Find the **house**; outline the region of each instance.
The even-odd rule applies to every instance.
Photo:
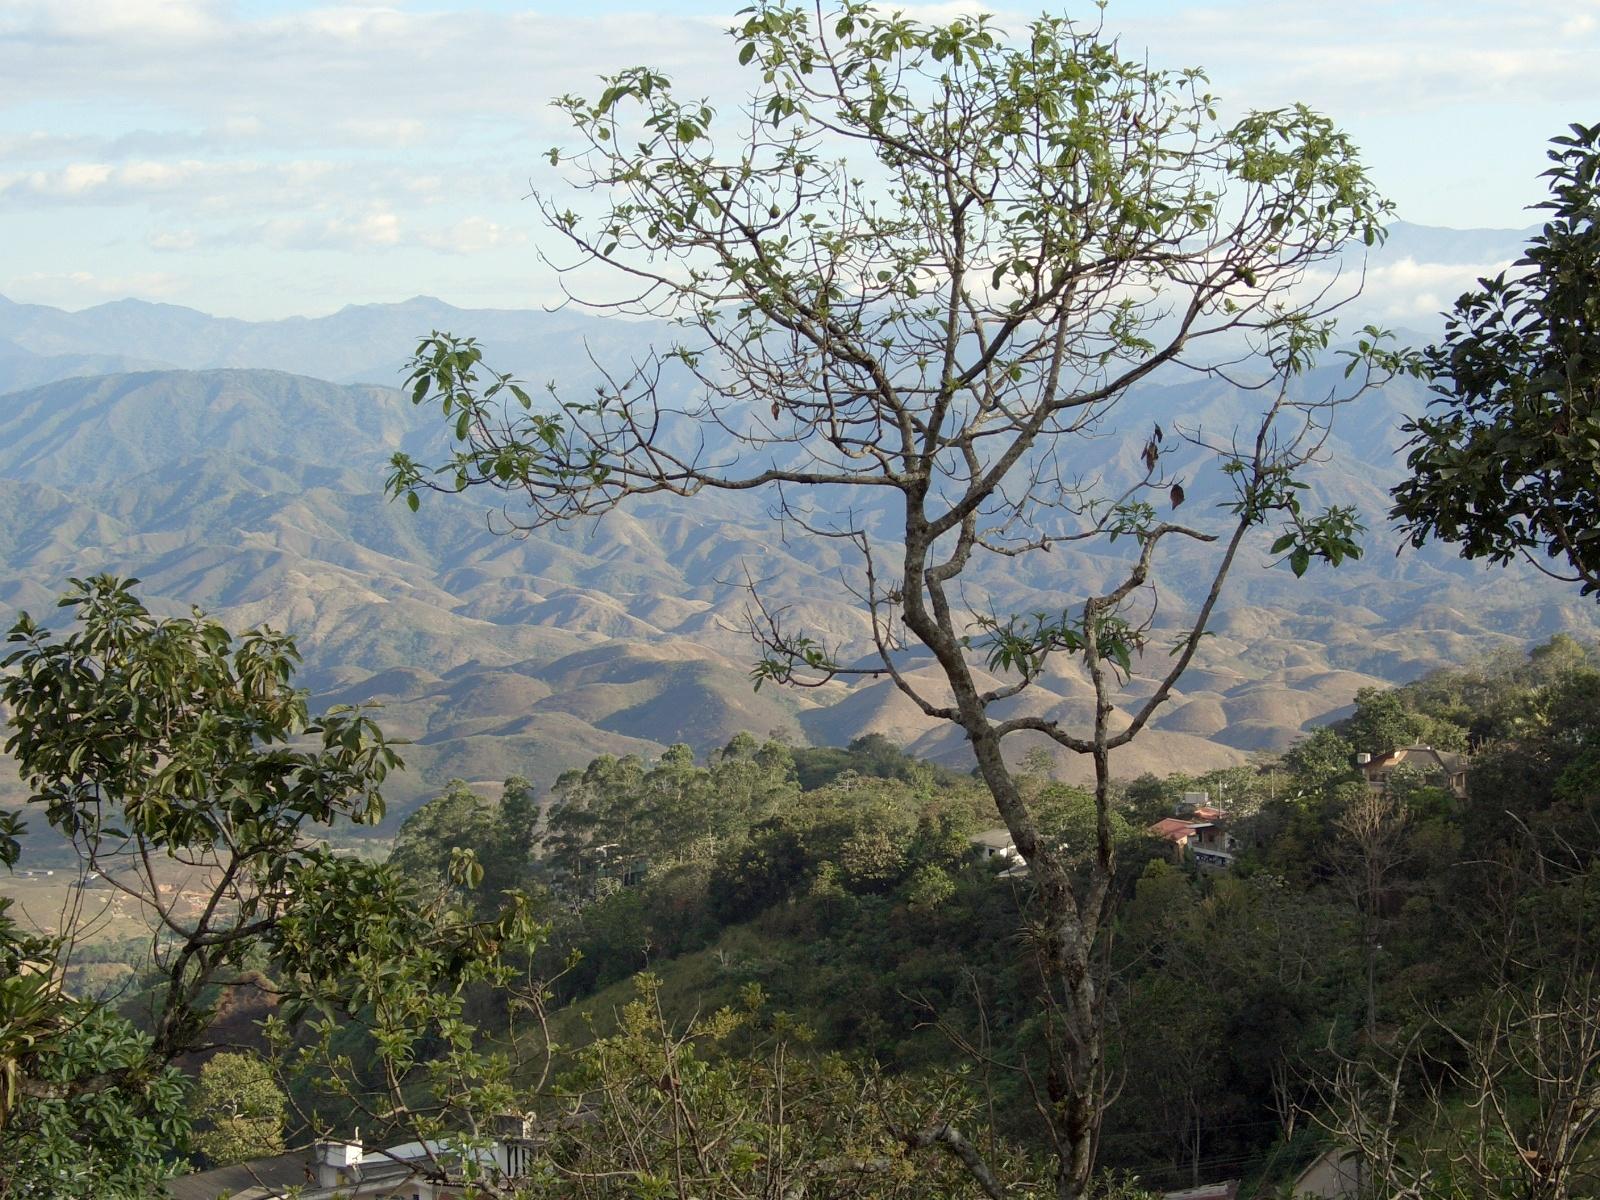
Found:
[[[1196,836],[1196,826],[1194,822],[1179,817],[1168,817],[1160,820],[1147,827],[1147,832],[1153,836],[1165,839],[1173,845],[1180,855]]]
[[[1029,867],[1016,848],[1010,832],[1002,827],[982,831],[967,840],[978,861],[993,862],[1002,867],[995,875],[996,880],[1018,880],[1027,878],[1030,873]]]
[[[1466,798],[1468,761],[1464,755],[1448,751],[1441,751],[1427,745],[1401,746],[1380,755],[1358,754],[1355,758],[1357,767],[1373,791],[1385,791],[1393,770],[1402,765],[1419,771],[1431,781],[1438,781],[1458,798]]]
[[[969,838],[969,844],[977,853],[978,857],[986,861],[992,859],[1013,860],[1019,857],[1010,831],[1002,826],[983,831]]]
[[[587,848],[579,853],[592,875],[592,881],[598,891],[617,886],[632,887],[641,883],[649,876],[649,859],[626,852],[624,847],[617,843],[608,843]],[[608,884],[602,881],[615,881]]]
[[[1147,827],[1148,834],[1168,841],[1173,847],[1175,856],[1180,859],[1191,853],[1197,865],[1213,869],[1226,869],[1232,866],[1234,859],[1235,840],[1222,823],[1227,814],[1216,808],[1197,808],[1190,817],[1166,817]]]
[[[311,1190],[318,1177],[305,1152],[293,1152],[275,1156],[252,1159],[241,1163],[174,1178],[166,1182],[166,1194],[173,1200],[214,1200],[224,1196],[231,1200],[262,1200],[287,1194],[289,1189],[299,1187],[304,1195],[315,1195]]]
[[[1345,1149],[1334,1149],[1326,1152],[1313,1161],[1294,1181],[1289,1194],[1296,1200],[1354,1200],[1362,1191],[1362,1162],[1356,1151]]]
[[[488,1146],[469,1148],[444,1142],[413,1142],[381,1149],[365,1149],[359,1141],[321,1141],[308,1148],[179,1177],[166,1181],[168,1200],[281,1200],[441,1200],[463,1200],[468,1191],[459,1183],[449,1184],[435,1180],[440,1164],[459,1166],[465,1161],[476,1163],[475,1170],[502,1179],[514,1179],[526,1173],[533,1144],[526,1136],[503,1136]],[[525,1122],[518,1132],[526,1134]]]

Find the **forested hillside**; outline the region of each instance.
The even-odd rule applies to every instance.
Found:
[[[1242,1176],[1264,1186],[1290,1179],[1355,1120],[1343,1064],[1376,1039],[1403,1088],[1388,1136],[1404,1148],[1404,1171],[1457,1171],[1468,1195],[1473,1167],[1444,1165],[1466,1139],[1486,1137],[1480,1171],[1511,1174],[1505,1130],[1469,1106],[1486,1100],[1526,1119],[1587,1123],[1576,1089],[1590,1059],[1566,1057],[1594,1036],[1591,982],[1568,973],[1575,947],[1592,941],[1594,808],[1600,793],[1600,649],[1560,638],[1533,651],[1438,672],[1397,692],[1366,692],[1352,716],[1280,757],[1213,773],[1128,780],[1115,804],[1122,914],[1112,940],[1115,1100],[1108,1112],[1102,1161],[1161,1187]],[[656,762],[602,758],[563,777],[548,799],[532,876],[518,876],[505,823],[521,810],[451,787],[403,823],[391,860],[409,872],[448,879],[452,853],[475,850],[485,874],[463,897],[489,907],[501,887],[536,881],[555,897],[554,927],[540,962],[554,978],[552,1026],[563,1044],[586,1034],[585,1013],[609,1034],[642,969],[658,978],[660,1008],[675,1024],[739,1000],[750,985],[812,1029],[818,1045],[913,1074],[963,1062],[1009,1136],[1031,1143],[1041,1136],[1028,1073],[1043,1070],[1026,969],[1010,943],[1029,910],[1028,878],[1001,874],[1014,860],[983,860],[970,840],[991,825],[983,791],[867,737],[839,755],[739,737],[699,766],[682,749]],[[1232,870],[1208,870],[1146,830],[1198,790],[1222,807],[1237,850]],[[1377,796],[1353,767],[1358,750],[1375,755],[1422,741],[1473,752],[1468,794],[1452,795],[1443,778],[1413,766]],[[1092,840],[1093,796],[1049,777],[1041,761],[1027,780],[1053,837],[1072,847]],[[1577,1155],[1571,1195],[1598,1182],[1591,1157]],[[1535,1060],[1540,1040],[1568,1039],[1559,1062]],[[649,864],[642,883],[621,883],[633,863]],[[1437,1099],[1418,1086],[1428,1078],[1450,1082]],[[1536,987],[1546,999],[1539,1013],[1521,1007]]]
[[[1593,952],[1595,809],[1600,802],[1600,648],[1563,638],[1360,697],[1350,718],[1250,767],[1126,780],[1113,800],[1118,920],[1108,936],[1110,1085],[1099,1163],[1154,1190],[1243,1178],[1247,1194],[1274,1195],[1329,1146],[1389,1147],[1390,1195],[1425,1173],[1473,1195],[1517,1175],[1516,1145],[1533,1130],[1568,1129],[1567,1194],[1581,1197],[1596,1180],[1585,1095],[1597,1065],[1593,976],[1573,969]],[[491,798],[454,780],[397,825],[384,886],[442,899],[466,920],[504,931],[503,898],[525,892],[536,925],[505,942],[509,975],[468,973],[445,1011],[527,1070],[551,1071],[556,1106],[652,1106],[634,1072],[677,1038],[684,1099],[696,1121],[722,1122],[729,1087],[751,1104],[796,1104],[794,1153],[804,1158],[835,1137],[893,1139],[893,1113],[962,1115],[985,1128],[991,1156],[1025,1173],[1026,1147],[1048,1140],[1050,1115],[1039,1095],[1052,1029],[1033,1007],[1034,971],[1025,951],[1035,885],[1016,857],[986,857],[993,804],[976,780],[915,759],[876,734],[841,749],[808,749],[741,733],[703,759],[680,745],[655,758],[600,756],[544,790],[513,777]],[[413,1008],[435,967],[409,966],[384,986],[385,1001],[284,1041],[290,1009],[379,967],[379,952],[344,943],[289,987],[235,989],[223,1017],[229,1038],[278,1063],[289,1107],[266,1124],[276,1145],[320,1128],[362,1128],[371,1143],[403,1141],[433,1102],[492,1104],[494,1063],[399,1050],[413,1111],[377,1112],[397,1036],[414,1037],[434,1005]],[[1035,755],[1022,774],[1048,836],[1086,870],[1096,822],[1093,794],[1051,777],[1047,758]],[[1465,795],[1425,766],[1399,768],[1378,792],[1356,770],[1357,757],[1424,743],[1471,755]],[[1197,792],[1227,832],[1232,865],[1220,871],[1156,831],[1176,813],[1193,822]],[[211,1163],[260,1151],[265,1135],[201,1112],[197,1142]],[[548,1135],[575,1166],[622,1153],[622,1129],[578,1125]],[[853,1134],[806,1105],[860,1078],[876,1079]],[[160,974],[104,994],[141,1023],[163,1008]],[[780,1082],[769,1074],[777,1048],[842,1075]],[[688,1064],[704,1052],[727,1074],[702,1078]],[[959,1185],[919,1173],[913,1190]]]

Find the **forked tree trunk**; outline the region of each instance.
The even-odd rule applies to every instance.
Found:
[[[1041,997],[1049,1030],[1046,1093],[1052,1111],[1046,1113],[1054,1156],[1053,1189],[1056,1200],[1078,1200],[1087,1193],[1093,1174],[1103,1112],[1104,999],[1095,968],[1095,949],[1114,864],[1109,838],[1101,838],[1083,903],[1075,893],[1057,847],[1043,843],[986,721],[967,725],[982,774],[1019,851],[1029,864],[1034,886],[1034,899],[1042,911],[1039,943],[1023,951],[1039,956],[1042,976]],[[1108,772],[1095,791],[1102,814],[1110,796]]]

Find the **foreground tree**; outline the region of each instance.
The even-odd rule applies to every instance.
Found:
[[[332,855],[323,840],[341,822],[375,821],[384,811],[379,784],[399,759],[376,725],[358,708],[310,716],[305,693],[291,684],[297,655],[292,638],[263,628],[238,636],[201,614],[162,620],[145,609],[126,580],[100,577],[74,582],[60,603],[76,620],[66,632],[51,632],[23,613],[9,634],[8,674],[0,688],[9,715],[9,740],[30,804],[79,853],[80,883],[103,881],[102,887],[72,889],[76,905],[56,938],[29,936],[0,904],[0,1195],[149,1196],[184,1151],[189,1122],[186,1088],[172,1061],[213,1045],[212,1019],[222,995],[271,975],[286,1028],[304,1014],[371,1009],[373,989],[410,986],[426,1002],[403,1013],[420,1038],[456,1017],[463,985],[494,974],[503,947],[533,945],[540,933],[515,897],[490,922],[435,905],[390,867]],[[61,986],[95,895],[123,895],[140,907],[152,930],[148,1034]],[[261,1095],[234,1079],[241,1102],[231,1114],[207,1086],[200,1103],[215,1125],[200,1148],[219,1157],[271,1145],[273,1120]],[[24,850],[22,813],[0,813],[0,863],[11,868]]]
[[[1038,1092],[1059,1197],[1079,1197],[1091,1179],[1104,1090],[1103,989],[1096,947],[1111,911],[1116,849],[1109,813],[1110,754],[1146,727],[1193,658],[1246,536],[1268,525],[1294,572],[1357,554],[1355,513],[1305,507],[1300,472],[1321,447],[1334,406],[1404,364],[1367,331],[1334,392],[1307,377],[1332,336],[1331,302],[1308,277],[1352,238],[1375,242],[1385,212],[1341,131],[1302,106],[1220,122],[1201,72],[1151,70],[1087,27],[1044,17],[1009,41],[985,18],[925,24],[858,4],[757,3],[735,35],[755,83],[747,111],[726,122],[648,68],[614,76],[598,99],[562,98],[578,144],[550,159],[569,163],[585,212],[541,197],[543,215],[575,252],[574,272],[610,271],[632,291],[598,307],[675,321],[680,337],[640,360],[611,366],[597,393],[536,408],[517,380],[486,369],[477,343],[437,333],[420,344],[413,398],[438,401],[456,441],[453,455],[438,464],[397,456],[389,488],[415,508],[423,491],[490,487],[527,506],[526,529],[602,513],[641,495],[761,491],[789,522],[859,553],[853,580],[877,659],[864,667],[798,629],[752,584],[751,627],[764,648],[754,679],[806,686],[847,675],[887,676],[926,716],[959,726],[1034,882],[1028,944],[1040,960],[1048,1058]],[[1112,412],[1139,382],[1179,366],[1239,385],[1261,400],[1251,424],[1218,432],[1182,427],[1181,416],[1137,430],[1124,470],[1085,479],[1068,457],[1077,443],[1113,432]],[[1092,759],[1096,778],[1094,847],[1083,865],[1048,838],[1003,749],[1025,731]],[[985,583],[1055,549],[1095,551],[1101,566],[1055,584],[1082,597],[1060,611],[998,616],[984,598]],[[1027,709],[1024,696],[1059,655],[1075,658],[1094,687],[1094,717],[1085,729]],[[1177,563],[1192,581],[1181,620],[1161,630],[1173,653],[1140,659],[1154,679],[1121,712],[1118,693],[1153,635],[1157,568]],[[1156,511],[1180,506],[1202,470],[1223,498],[1219,510],[1182,525]],[[906,645],[931,653],[944,686],[929,690],[901,671]],[[987,1166],[975,1175],[993,1196],[1004,1190]],[[1168,471],[1177,449],[1189,456],[1183,479]]]
[[[960,1077],[913,1082],[884,1080],[855,1070],[837,1056],[816,1054],[805,1030],[766,1010],[759,986],[747,986],[739,1008],[728,1007],[677,1029],[661,1017],[657,981],[647,973],[637,978],[638,995],[618,1013],[617,1030],[576,1052],[574,1066],[554,1088],[562,1107],[548,1123],[542,1155],[518,1197],[609,1200],[640,1195],[857,1200],[897,1200],[902,1197],[957,1198],[977,1195],[959,1157],[978,1163],[977,1151],[957,1130],[957,1123],[974,1117],[978,1106]],[[898,1123],[923,1117],[936,1109],[951,1121],[909,1140]],[[949,1140],[958,1157],[915,1155],[943,1138]]]
[[[162,1061],[205,1046],[215,987],[234,982],[295,900],[294,876],[325,855],[317,835],[339,821],[374,822],[382,817],[381,781],[398,759],[375,724],[360,709],[335,709],[314,720],[291,681],[298,654],[291,638],[264,628],[236,637],[201,614],[161,620],[147,611],[125,580],[100,577],[74,582],[60,603],[76,617],[77,627],[59,637],[23,613],[9,634],[8,674],[0,691],[11,716],[7,745],[36,808],[77,850],[83,870],[141,906],[156,932],[151,951],[162,982],[152,1024],[154,1057]]]
[[[27,933],[9,914],[12,899],[0,896],[0,1198],[76,1195],[117,1198],[149,1196],[169,1171],[169,1154],[184,1143],[189,1125],[185,1090],[178,1072],[149,1056],[150,1039],[103,1007],[70,996],[62,989],[56,960],[62,941]],[[17,860],[21,822],[12,814],[0,814],[0,863],[10,869]]]
[[[1479,280],[1479,290],[1465,293],[1447,316],[1445,339],[1425,352],[1436,398],[1427,412],[1404,426],[1412,435],[1407,463],[1412,475],[1396,488],[1393,515],[1402,521],[1413,546],[1435,539],[1459,544],[1462,556],[1504,563],[1520,556],[1549,573],[1581,584],[1583,594],[1600,593],[1600,225],[1600,126],[1572,125],[1570,135],[1552,139],[1549,199],[1540,206],[1550,217],[1511,272]]]

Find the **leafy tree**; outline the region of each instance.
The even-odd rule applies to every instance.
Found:
[[[0,1197],[91,1196],[108,1200],[141,1200],[159,1191],[186,1139],[189,1127],[188,1091],[179,1072],[152,1054],[152,1039],[104,1008],[63,995],[47,973],[48,964],[34,964],[35,973],[0,979],[0,1087],[7,1093],[0,1109]]]
[[[58,963],[65,941],[28,933],[9,915],[13,900],[0,896],[0,1197],[78,1195],[134,1200],[149,1195],[170,1172],[172,1153],[184,1144],[189,1126],[186,1090],[177,1071],[149,1057],[150,1040],[113,1013],[64,992]],[[0,814],[0,862],[10,871],[19,859],[22,822],[16,814]]]
[[[593,874],[596,862],[595,852],[601,847],[623,846],[629,830],[636,826],[645,765],[636,755],[620,759],[604,754],[591,761],[584,770],[563,772],[554,785],[544,843],[547,861],[564,880],[577,881]],[[631,844],[624,848],[629,852],[639,852]]]
[[[732,858],[719,863],[714,869],[710,881],[710,900],[714,910],[727,921],[750,916],[786,899],[801,885],[813,865],[800,832],[787,822],[775,820],[757,827],[750,838]]]
[[[394,866],[326,855],[297,867],[291,882],[303,900],[282,917],[274,939],[278,984],[286,1000],[264,1025],[273,1054],[311,1087],[319,1104],[300,1115],[320,1132],[345,1133],[328,1114],[353,1114],[374,1141],[430,1141],[480,1135],[493,1119],[538,1095],[549,1067],[548,1044],[542,1033],[548,981],[535,978],[529,965],[548,934],[525,894],[512,893],[497,911],[482,919],[456,890],[422,888]],[[439,1182],[459,1183],[465,1166],[440,1149],[418,1171]],[[498,999],[479,1020],[472,1011],[473,997],[486,993]],[[468,884],[466,861],[456,858],[452,883]]]
[[[310,833],[342,819],[370,823],[384,812],[378,785],[399,758],[362,711],[335,709],[314,720],[290,680],[298,655],[291,639],[264,628],[236,637],[198,612],[187,618],[155,619],[134,596],[129,582],[103,576],[73,582],[60,603],[77,619],[77,627],[58,637],[23,613],[9,634],[8,673],[0,690],[11,716],[8,743],[33,804],[75,847],[84,865],[143,906],[162,937],[155,944],[161,980],[149,1057],[157,1065],[203,1045],[214,992],[265,943],[296,896],[287,883],[296,870],[323,853]],[[205,902],[181,909],[161,873],[176,861],[193,871]],[[87,1088],[118,1082],[116,1072],[97,1075]]]
[[[1272,768],[1259,760],[1248,765],[1220,768],[1202,775],[1195,781],[1197,790],[1206,791],[1214,804],[1236,817],[1248,815],[1258,809],[1263,802],[1275,798],[1276,783],[1272,777]]]
[[[215,1166],[281,1153],[284,1146],[284,1127],[287,1098],[277,1084],[267,1064],[254,1054],[223,1052],[210,1058],[201,1069],[192,1111],[195,1118],[207,1126],[193,1138],[195,1147]]]
[[[907,902],[913,910],[925,911],[937,908],[952,898],[956,892],[956,885],[946,870],[932,864],[926,864],[917,868],[907,880],[904,889]]]
[[[540,806],[532,784],[522,776],[512,776],[504,781],[488,845],[479,848],[486,874],[482,889],[491,894],[524,885],[530,873],[539,838]]]
[[[618,1030],[578,1051],[574,1068],[558,1082],[568,1119],[551,1122],[534,1174],[517,1194],[533,1199],[621,1200],[639,1196],[831,1197],[837,1200],[889,1200],[923,1196],[939,1200],[1004,1193],[977,1149],[961,1132],[978,1114],[978,1103],[958,1077],[923,1083],[861,1075],[836,1056],[807,1053],[808,1030],[767,1011],[765,997],[755,984],[744,989],[740,1002],[676,1028],[662,1014],[659,980],[647,973],[637,980],[637,996],[621,1011]],[[1013,1147],[1000,1147],[1003,1165],[1025,1178],[1029,1167]],[[929,1160],[930,1148],[950,1151],[949,1161]],[[977,1185],[962,1172],[965,1162],[977,1170]]]
[[[1578,862],[1590,862],[1600,851],[1593,833],[1600,800],[1600,670],[1582,667],[1526,692],[1519,706],[1522,716],[1508,736],[1485,747],[1475,758],[1470,782],[1472,794],[1495,798],[1495,803],[1470,805],[1462,816],[1469,839],[1493,847],[1531,843],[1542,853]]]
[[[1419,744],[1432,745],[1441,749],[1465,749],[1466,731],[1451,722],[1437,719],[1412,707],[1409,694],[1400,690],[1368,687],[1357,690],[1355,698],[1355,712],[1338,726],[1344,740],[1357,750],[1377,756],[1403,746]]]
[[[1104,994],[1096,948],[1111,911],[1116,852],[1109,816],[1110,752],[1144,730],[1194,656],[1241,545],[1266,525],[1294,573],[1359,554],[1353,511],[1311,509],[1302,478],[1337,403],[1406,364],[1369,330],[1332,388],[1309,374],[1334,333],[1329,308],[1297,286],[1350,239],[1377,240],[1385,213],[1345,134],[1303,105],[1221,122],[1201,72],[1153,70],[1085,26],[1043,17],[1008,41],[987,17],[926,23],[849,0],[827,7],[758,0],[738,30],[741,61],[752,69],[754,124],[740,111],[731,142],[713,109],[644,67],[610,78],[599,99],[561,98],[577,146],[550,154],[600,206],[541,198],[542,212],[584,270],[613,268],[635,298],[608,307],[674,320],[679,340],[609,375],[597,392],[538,407],[515,379],[487,370],[476,342],[439,333],[422,340],[413,366],[414,400],[438,402],[455,441],[452,455],[433,465],[397,455],[388,487],[414,508],[426,490],[500,489],[528,506],[527,527],[604,512],[636,497],[764,490],[793,523],[860,553],[852,588],[863,600],[878,655],[870,664],[795,627],[753,587],[752,628],[765,649],[755,680],[812,685],[849,674],[885,677],[926,716],[958,726],[1031,874],[1044,934],[1034,937],[1056,1057],[1048,1073],[1056,1194],[1077,1198],[1088,1184],[1102,1103]],[[1105,432],[1128,391],[1169,363],[1242,384],[1262,399],[1257,421],[1211,434],[1171,423],[1138,430],[1119,469],[1081,481],[1063,460],[1076,440]],[[1024,730],[1094,760],[1097,825],[1092,866],[1078,874],[1042,831],[1002,748]],[[997,615],[984,602],[985,571],[1017,572],[1052,550],[1106,549],[1106,569],[1061,581],[1076,598],[1058,611]],[[1117,707],[1121,685],[1148,641],[1161,563],[1196,586],[1169,657],[1150,655],[1156,685]],[[1060,655],[1077,659],[1095,689],[1094,717],[1086,729],[1013,705]],[[1171,516],[1204,475],[1224,496],[1219,514],[1184,525]],[[930,689],[901,670],[907,643],[929,652],[942,684]],[[1195,468],[1172,467],[1180,448]]]
[[[1422,738],[1425,725],[1421,717],[1408,709],[1401,694],[1393,689],[1367,687],[1358,690],[1355,697],[1355,712],[1340,727],[1345,740],[1363,752],[1376,756],[1385,754],[1399,747],[1418,743]]]
[[[556,781],[544,843],[547,861],[560,881],[584,891],[608,865],[648,859],[653,870],[681,858],[705,859],[719,841],[741,837],[793,791],[793,761],[786,747],[740,734],[712,756],[709,766],[698,766],[688,745],[673,745],[652,765],[631,755],[623,760],[601,755],[581,771],[567,771]]]
[[[1353,775],[1355,746],[1331,727],[1318,727],[1308,736],[1295,743],[1283,756],[1283,764],[1293,775],[1296,785],[1302,788],[1320,790],[1333,783],[1348,779]]]
[[[1160,1130],[1150,1152],[1171,1154],[1174,1171],[1187,1163],[1189,1186],[1198,1186],[1209,1122],[1227,1122],[1220,1076],[1226,1036],[1224,1013],[1218,1006],[1197,1002],[1193,980],[1177,974],[1150,973],[1142,976],[1132,988],[1129,1002],[1140,1021],[1161,1032],[1159,1038],[1135,1034],[1128,1039],[1127,1076],[1131,1102],[1148,1127]]]
[[[389,866],[335,856],[323,841],[337,821],[375,822],[384,810],[379,785],[399,758],[362,710],[336,709],[314,719],[291,679],[298,656],[291,638],[262,628],[237,636],[202,614],[158,620],[136,599],[129,581],[98,577],[73,583],[61,603],[77,620],[65,634],[53,634],[24,613],[11,631],[3,693],[12,729],[7,744],[35,806],[78,852],[82,865],[143,906],[154,928],[158,980],[147,1034],[99,1006],[63,995],[58,981],[71,963],[74,930],[56,939],[26,938],[0,908],[0,1195],[149,1196],[185,1146],[188,1124],[186,1088],[170,1063],[180,1054],[205,1049],[218,996],[267,968],[281,1000],[275,1027],[287,1037],[307,1014],[319,1014],[304,1043],[313,1050],[334,1034],[333,1013],[362,1014],[382,1041],[380,1080],[405,1081],[407,1053],[429,1038],[447,1044],[438,1061],[459,1080],[491,1073],[461,1058],[463,989],[502,974],[501,949],[525,947],[540,935],[520,900],[484,923],[430,895]],[[0,861],[16,862],[22,821],[17,813],[0,818]],[[200,902],[179,907],[165,873],[177,864],[201,890]],[[412,1134],[428,1131],[418,1110],[389,1096],[384,1108]]]
[[[1182,791],[1188,790],[1189,777],[1180,774],[1161,777],[1147,772],[1121,785],[1121,805],[1132,819],[1143,825],[1171,815]]]
[[[1549,217],[1511,273],[1478,280],[1479,289],[1462,295],[1448,315],[1444,341],[1424,352],[1436,400],[1409,424],[1408,478],[1394,489],[1394,511],[1416,547],[1434,539],[1457,543],[1463,556],[1505,563],[1520,555],[1549,573],[1581,583],[1582,594],[1600,593],[1600,231],[1600,126],[1572,125],[1570,134],[1551,139],[1550,198],[1539,206]]]
[[[845,771],[852,771],[859,775],[898,780],[931,786],[951,783],[953,773],[915,758],[881,734],[871,733],[852,740],[846,748],[822,747],[798,749],[794,754],[800,785],[808,790],[824,787]]]
[[[862,892],[886,891],[901,879],[906,869],[905,853],[894,831],[881,827],[867,827],[854,832],[839,848],[837,860],[845,881],[852,890]]]

